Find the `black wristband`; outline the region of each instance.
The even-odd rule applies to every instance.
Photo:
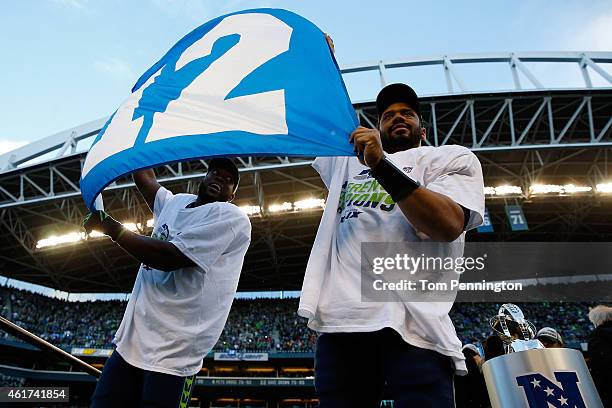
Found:
[[[418,182],[410,178],[388,160],[385,156],[375,167],[371,169],[371,174],[387,192],[396,203],[408,196],[420,186]]]

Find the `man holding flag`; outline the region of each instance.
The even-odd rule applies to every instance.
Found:
[[[359,124],[336,62],[318,27],[292,12],[278,9],[255,9],[231,13],[202,24],[180,40],[138,80],[130,95],[108,120],[92,144],[82,168],[80,185],[85,204],[92,210],[96,196],[114,180],[138,170],[198,158],[229,156],[275,157],[282,156],[345,156],[353,153],[346,136]],[[155,228],[151,239],[125,230],[103,211],[96,211],[84,222],[87,230],[101,230],[142,263],[124,318],[116,336],[117,351],[107,363],[93,398],[94,407],[146,405],[157,400],[170,407],[181,392],[188,397],[194,374],[200,370],[203,358],[217,340],[226,321],[245,253],[250,241],[250,224],[248,218],[229,202],[238,184],[238,173],[231,162],[214,160],[197,196],[182,194],[174,196],[156,182],[151,171],[136,173],[135,182],[155,215]]]
[[[308,327],[320,333],[315,350],[315,386],[321,408],[379,407],[385,386],[397,408],[416,407],[449,408],[454,406],[453,379],[455,372],[466,374],[466,367],[460,343],[448,314],[453,302],[367,301],[362,300],[362,242],[441,242],[445,252],[452,253],[451,245],[462,250],[466,231],[481,224],[484,211],[483,177],[480,163],[474,154],[463,146],[421,147],[427,133],[422,122],[419,98],[412,88],[404,84],[391,84],[382,89],[376,99],[379,122],[377,130],[359,127],[349,136],[357,157],[318,157],[313,164],[329,191],[327,203],[306,269],[298,313],[308,319]],[[333,45],[328,37],[328,43],[333,52]]]
[[[129,231],[102,210],[90,213],[83,222],[87,233],[95,229],[107,235],[117,244],[142,263],[121,324],[115,336],[116,349],[107,362],[92,398],[92,407],[123,407],[148,406],[165,407],[188,406],[195,375],[202,367],[203,359],[220,337],[236,291],[244,257],[251,239],[251,226],[248,217],[231,202],[239,185],[239,171],[230,159],[211,159],[207,173],[199,187],[198,194],[173,194],[156,181],[153,170],[139,171],[133,175],[138,188],[154,215],[153,236],[147,237]]]

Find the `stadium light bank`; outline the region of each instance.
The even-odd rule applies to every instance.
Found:
[[[91,239],[101,238],[106,236],[97,231],[93,231],[88,237],[84,232],[73,231],[62,235],[52,235],[37,242],[36,248],[39,249],[77,243]],[[269,214],[299,212],[325,208],[325,200],[317,198],[307,198],[294,202],[284,202],[280,204],[271,204],[268,208]],[[142,232],[153,227],[153,219],[146,220],[145,229],[142,224],[129,221],[122,222],[122,225],[127,229],[134,232]],[[254,205],[243,205],[238,207],[249,217],[261,216],[261,207]]]
[[[547,184],[534,184],[529,187],[529,195],[538,196],[552,195],[565,196],[595,192],[599,194],[612,194],[612,183],[597,184],[594,188],[590,186],[579,186],[572,184],[561,185]],[[325,209],[325,200],[318,198],[308,198],[291,203],[291,202],[276,203],[268,206],[267,211],[270,215],[281,214],[287,214],[321,209]],[[85,240],[105,237],[101,233],[94,231],[88,236],[83,232],[75,231],[60,235],[52,235],[37,242],[36,248],[41,249],[78,243]],[[484,188],[485,197],[499,197],[520,196],[524,195],[522,187],[511,185],[501,185],[496,187],[488,186]],[[238,206],[248,217],[257,217],[262,215],[262,207],[255,205],[248,205]],[[123,224],[127,230],[144,232],[143,225],[126,220]],[[153,227],[153,219],[148,219],[145,225],[148,230]]]

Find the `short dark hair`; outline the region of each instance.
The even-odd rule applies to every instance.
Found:
[[[215,169],[223,169],[227,170],[231,173],[234,180],[234,187],[233,194],[237,191],[239,185],[240,179],[239,171],[237,167],[231,159],[223,157],[219,158],[214,158],[208,162],[208,171]]]

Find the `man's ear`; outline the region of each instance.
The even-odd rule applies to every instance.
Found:
[[[425,141],[427,137],[426,130],[423,126],[421,129],[421,137],[422,141]]]

